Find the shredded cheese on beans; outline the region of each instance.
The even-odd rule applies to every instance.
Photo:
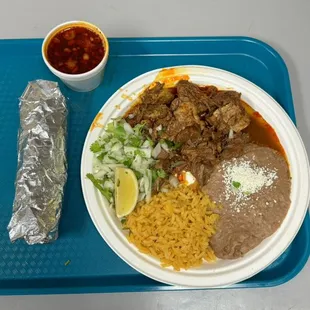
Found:
[[[278,178],[276,171],[263,167],[255,165],[249,161],[242,161],[242,162],[235,160],[233,164],[227,164],[223,166],[224,172],[224,182],[226,186],[225,193],[225,198],[227,202],[233,195],[235,203],[239,203],[249,199],[249,195],[256,193],[264,187],[268,187],[272,185],[274,181]]]

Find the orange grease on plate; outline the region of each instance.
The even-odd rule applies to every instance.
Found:
[[[123,93],[121,96],[123,99],[128,99],[126,100],[132,101],[133,100],[131,96],[129,95],[127,95]]]
[[[149,85],[150,86],[146,85],[146,88],[150,89],[154,88],[157,84],[156,85],[156,80]],[[144,90],[143,89],[143,91],[144,91]]]
[[[258,143],[262,145],[268,146],[278,151],[286,158],[286,154],[275,131],[269,123],[267,123],[260,113],[256,111],[250,106],[246,102],[241,101],[247,113],[250,115],[251,121],[250,125],[245,129],[245,132],[249,133],[252,138]]]
[[[102,128],[105,126],[102,124],[98,122],[102,119],[103,116],[103,113],[101,112],[99,112],[96,116],[91,126],[90,131],[92,131],[96,128]]]
[[[160,71],[156,77],[154,82],[160,82],[165,84],[165,87],[171,87],[175,86],[176,83],[181,80],[190,80],[189,75],[186,74],[186,69],[184,68],[170,68],[168,69],[163,69]],[[150,89],[152,85],[153,84],[151,84]]]

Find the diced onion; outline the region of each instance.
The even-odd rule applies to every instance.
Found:
[[[233,139],[234,135],[233,129],[230,129],[228,137],[229,139]]]
[[[121,148],[122,150],[123,145],[120,143],[115,143],[111,149],[111,152],[116,152],[120,150]]]
[[[128,117],[130,119],[132,119],[136,116],[133,114],[129,114]]]
[[[151,158],[151,148],[149,147],[145,147],[147,148],[143,148],[139,149],[141,150],[142,153],[143,151],[144,157],[149,158]]]
[[[124,147],[123,149],[125,154],[129,154],[133,156],[138,149],[138,148],[130,146],[124,146]]]
[[[169,148],[167,144],[166,143],[162,143],[161,146],[166,152],[169,152]]]
[[[147,148],[150,147],[150,142],[147,140],[146,139],[144,143],[143,143],[141,147],[143,148]]]
[[[100,138],[99,137],[96,143],[100,146],[100,152],[95,153],[93,165],[93,174],[96,179],[103,181],[101,187],[110,191],[113,195],[115,188],[115,167],[121,167],[125,166],[133,170],[136,174],[138,179],[139,193],[139,201],[145,199],[149,202],[152,192],[152,172],[149,167],[153,167],[155,162],[154,155],[158,156],[161,150],[161,146],[159,143],[155,151],[149,140],[144,138],[141,132],[141,124],[134,127],[119,118],[117,118],[107,125],[106,129]],[[113,197],[108,201],[112,205],[114,204]],[[137,147],[137,142],[139,142],[139,147]],[[133,116],[128,118],[132,118],[136,115],[131,115]]]
[[[172,186],[176,188],[179,184],[179,182],[177,178],[175,176],[171,175],[169,177],[169,182],[171,185]]]
[[[141,170],[142,163],[142,159],[140,155],[136,155],[134,160],[133,160],[131,168],[132,168],[138,171]]]
[[[109,180],[104,183],[104,187],[109,189],[113,191],[114,189],[114,182],[111,180]]]
[[[153,158],[157,158],[161,151],[161,145],[162,144],[158,143],[153,150],[152,153]]]
[[[150,192],[146,193],[146,201],[149,202],[151,198],[152,192],[152,173],[150,169],[149,170],[148,168],[147,173],[149,180],[150,188],[149,186],[149,191]]]
[[[139,181],[139,188],[141,188],[140,192],[144,192],[145,194],[145,187],[144,189],[145,179],[142,177]]]
[[[153,131],[151,127],[149,130],[150,135],[151,134],[152,134]]]
[[[142,201],[145,197],[145,193],[140,193],[138,196],[138,201]]]
[[[130,125],[130,123],[129,125],[126,121],[123,126],[124,126],[124,130],[129,134],[134,134],[134,131]]]
[[[157,132],[158,131],[161,131],[162,129],[162,125],[160,123],[160,125],[156,127]]]
[[[94,173],[94,176],[97,178],[103,178],[107,173],[107,172],[103,170],[99,170],[98,172]]]

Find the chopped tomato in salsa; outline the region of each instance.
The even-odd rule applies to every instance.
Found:
[[[69,74],[79,74],[87,72],[95,68],[100,63],[104,56],[105,51],[104,50],[103,42],[99,35],[92,31],[84,27],[80,27],[71,27],[63,30],[54,35],[47,47],[47,57],[49,62],[53,67],[61,72]]]

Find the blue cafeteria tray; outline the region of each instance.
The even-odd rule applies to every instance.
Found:
[[[16,152],[16,139],[19,122],[18,107],[18,98],[30,80],[39,79],[56,80],[44,64],[41,57],[41,39],[14,40],[0,40],[0,139],[1,143],[0,162],[0,183],[1,187],[0,206],[0,294],[33,294],[140,291],[163,290],[179,290],[183,288],[169,286],[152,280],[138,273],[121,260],[107,245],[96,230],[88,214],[83,198],[80,183],[80,162],[83,143],[89,127],[95,115],[108,98],[125,83],[140,74],[153,69],[161,67],[192,64],[218,67],[238,74],[253,82],[265,90],[279,102],[295,123],[295,117],[288,72],[284,62],[277,52],[264,43],[251,38],[239,37],[201,37],[197,38],[151,38],[110,39],[110,56],[105,75],[104,82],[98,89],[89,93],[74,93],[61,84],[63,93],[69,98],[68,103],[70,111],[68,129],[68,178],[60,227],[60,237],[54,244],[29,246],[22,241],[10,244],[6,228],[11,215],[17,159]],[[309,257],[309,214],[306,218],[296,238],[284,254],[270,266],[252,278],[232,286],[240,288],[275,286],[288,281],[300,271]]]

